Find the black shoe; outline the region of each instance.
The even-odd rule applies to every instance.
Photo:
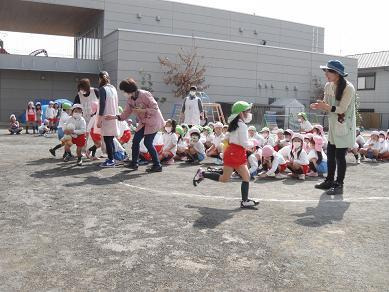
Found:
[[[158,172],[162,172],[162,166],[154,166],[154,165],[151,167],[146,169],[146,172],[151,173]]]
[[[135,164],[131,163],[126,167],[128,168],[135,171],[138,170],[138,166],[139,168],[138,164]]]
[[[318,189],[324,190],[328,190],[335,184],[333,183],[335,182],[326,180],[320,183],[315,185],[315,188]]]
[[[342,195],[343,193],[343,184],[335,183],[327,192],[326,194],[329,195]]]
[[[49,149],[49,151],[55,158],[56,154],[54,149]]]

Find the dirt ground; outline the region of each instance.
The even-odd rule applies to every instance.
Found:
[[[237,180],[223,185],[206,180],[197,188],[192,187],[192,177],[197,167],[180,164],[166,167],[162,173],[146,175],[144,166],[138,172],[130,172],[127,168],[100,169],[95,162],[87,162],[81,167],[76,167],[75,162],[65,163],[50,156],[48,148],[58,143],[56,137],[10,136],[2,129],[0,135],[0,291],[277,291],[389,291],[389,285],[389,163],[375,163],[349,164],[344,197],[329,197],[313,187],[319,179],[309,179],[304,182],[288,179],[278,181],[258,180],[250,184],[251,196],[261,201],[257,210],[243,210],[239,209],[240,184]]]

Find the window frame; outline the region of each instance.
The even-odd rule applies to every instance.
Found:
[[[358,74],[357,79],[357,89],[358,91],[375,90],[376,88],[376,72],[372,73],[362,73]],[[374,84],[372,88],[366,88],[366,77],[374,77]],[[365,78],[365,88],[360,89],[358,85],[358,79],[360,78]]]

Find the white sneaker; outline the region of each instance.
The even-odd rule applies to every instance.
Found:
[[[276,174],[274,173],[270,173],[272,174],[267,174],[268,177],[276,177]]]
[[[250,200],[245,201],[241,201],[241,208],[251,208],[259,204],[259,203],[255,201],[248,199]]]
[[[305,180],[305,175],[304,174],[300,174],[299,176],[298,174],[298,179],[301,180]]]
[[[361,164],[361,159],[359,157],[356,162],[357,164]]]
[[[287,175],[286,175],[279,173],[275,175],[275,178],[278,179],[283,179],[287,178]]]

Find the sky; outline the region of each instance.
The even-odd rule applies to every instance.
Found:
[[[318,26],[325,28],[325,53],[337,55],[346,55],[376,51],[389,50],[389,1],[383,0],[356,1],[344,0],[329,0],[325,1],[303,0],[242,0],[238,1],[214,0],[182,0],[177,2],[186,3],[252,14],[295,22]],[[37,49],[45,48],[51,56],[72,57],[73,51],[73,38],[9,32],[0,32],[0,38],[5,42],[5,49],[14,54],[28,54]]]

